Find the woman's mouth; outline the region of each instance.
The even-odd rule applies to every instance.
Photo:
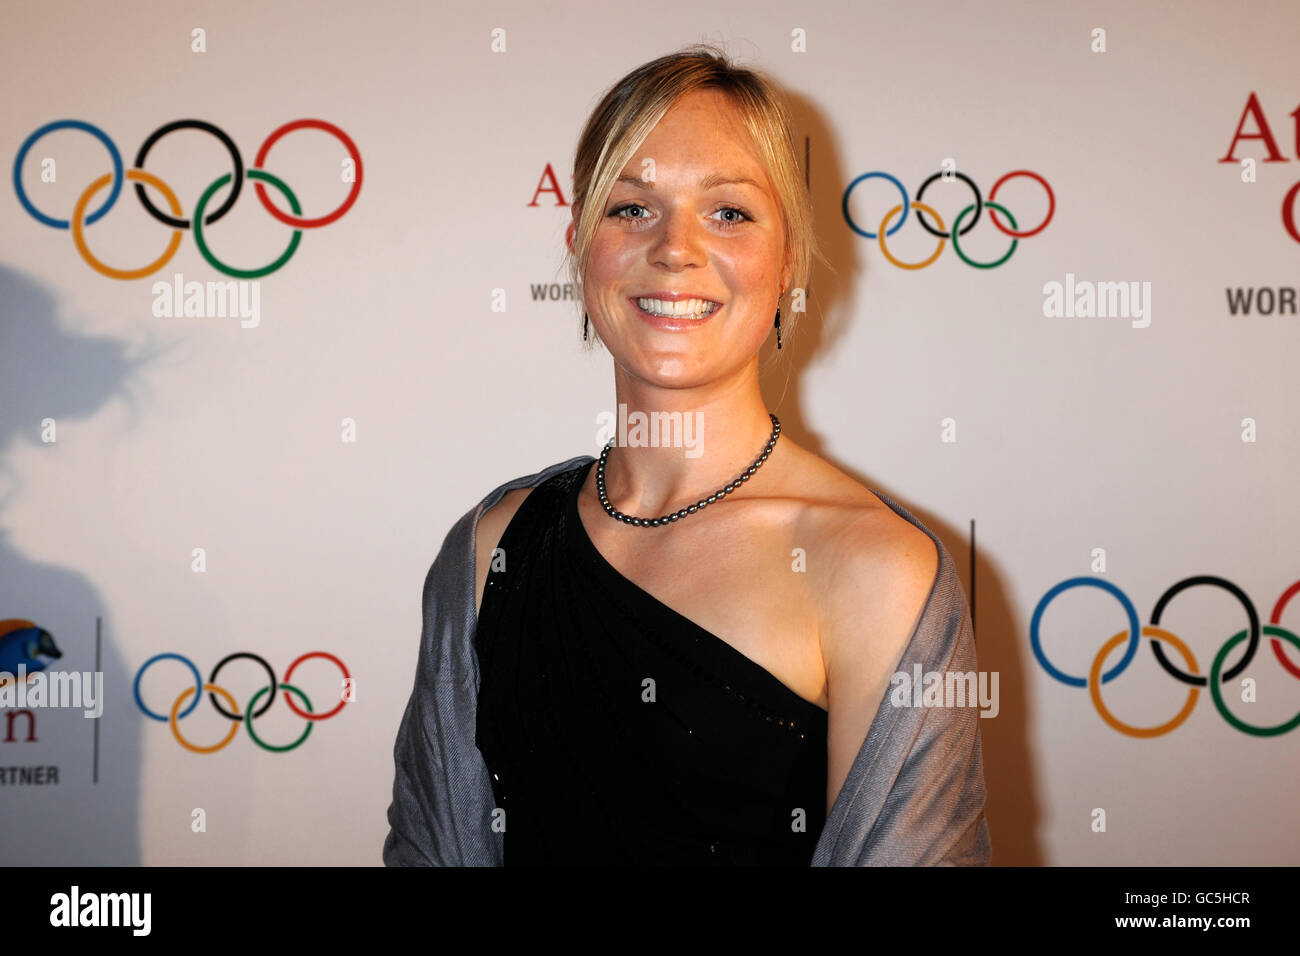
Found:
[[[700,298],[691,298],[672,301],[647,297],[638,297],[629,299],[642,319],[655,327],[672,331],[688,329],[702,325],[721,310],[722,304]]]

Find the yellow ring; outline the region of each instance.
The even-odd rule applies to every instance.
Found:
[[[1094,661],[1088,677],[1088,686],[1093,703],[1104,720],[1114,729],[1129,736],[1144,738],[1156,737],[1172,731],[1187,719],[1194,709],[1198,698],[1199,688],[1195,686],[1191,687],[1187,700],[1181,711],[1167,723],[1151,728],[1135,727],[1124,723],[1114,717],[1103,702],[1100,689],[1102,668],[1107,655],[1120,644],[1128,640],[1130,636],[1128,630],[1120,632],[1104,645]],[[1167,641],[1183,656],[1190,674],[1198,675],[1198,666],[1192,653],[1185,643],[1171,633],[1158,627],[1144,626],[1141,631],[1142,635]]]
[[[111,182],[113,174],[109,173],[91,183],[83,193],[75,206],[71,221],[71,228],[76,248],[89,266],[107,277],[127,280],[145,277],[159,270],[173,257],[181,242],[182,230],[174,229],[170,244],[161,256],[152,263],[139,269],[129,270],[116,269],[101,262],[92,254],[85,239],[83,219],[85,210],[93,196]],[[127,180],[148,183],[158,189],[167,200],[175,217],[180,218],[183,212],[179,202],[173,191],[162,181],[155,176],[142,170],[132,169],[124,173]]]
[[[213,746],[201,747],[190,743],[181,736],[178,724],[178,713],[182,705],[189,695],[195,692],[193,687],[188,687],[182,692],[173,705],[168,719],[174,736],[179,743],[192,752],[203,754],[216,752],[228,745],[235,736],[242,721],[233,721],[230,731],[222,741]],[[224,698],[232,712],[239,712],[239,708],[235,700],[225,689],[213,684],[203,684],[204,691],[218,694]]]
[[[886,259],[899,268],[914,270],[925,268],[934,262],[942,252],[946,243],[946,238],[941,238],[935,252],[926,260],[916,263],[906,263],[894,257],[888,249],[885,241],[886,229],[889,222],[903,207],[899,205],[888,211],[882,221],[877,235],[880,248]],[[938,228],[942,231],[946,228],[940,216],[931,206],[918,202],[912,202],[912,208],[926,212],[932,215],[938,224]]]

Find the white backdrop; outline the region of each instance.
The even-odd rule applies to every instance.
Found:
[[[1030,617],[1049,589],[1076,575],[1104,579],[1129,597],[1143,626],[1163,592],[1188,576],[1216,575],[1243,589],[1266,625],[1280,594],[1299,578],[1295,314],[1231,315],[1225,289],[1296,288],[1299,249],[1278,212],[1299,175],[1293,42],[1300,11],[1290,3],[982,3],[662,3],[651,18],[639,4],[507,4],[331,3],[11,3],[0,39],[0,132],[11,166],[28,136],[54,120],[83,120],[113,140],[127,170],[152,132],[178,119],[203,119],[231,137],[247,170],[271,131],[298,118],[321,118],[346,131],[364,159],[359,198],[338,221],[303,232],[291,262],[259,280],[260,319],[155,315],[154,281],[224,281],[185,229],[174,257],[151,277],[117,280],[90,268],[69,233],[30,216],[11,180],[0,203],[0,612],[53,634],[64,670],[94,671],[98,619],[106,699],[99,731],[76,710],[0,708],[0,860],[5,863],[376,864],[387,826],[394,734],[412,682],[424,574],[452,523],[497,484],[598,446],[597,416],[614,405],[609,356],[583,353],[574,303],[534,299],[533,287],[561,282],[576,136],[603,90],[640,62],[703,39],[772,74],[790,92],[817,206],[817,227],[837,271],[815,276],[812,310],[763,386],[790,435],[908,507],[945,541],[974,600],[980,668],[1000,672],[1000,715],[982,722],[995,864],[1293,864],[1300,861],[1300,731],[1260,737],[1230,725],[1204,689],[1185,723],[1150,740],[1124,735],[1101,719],[1086,690],[1053,679],[1031,649]],[[242,731],[218,753],[192,754],[136,705],[132,685],[143,663],[160,652],[184,655],[203,673],[241,650],[263,656],[279,679],[300,654],[329,651],[349,667],[357,698],[292,752],[263,751]],[[969,268],[949,245],[930,268],[904,271],[849,226],[840,206],[851,181],[873,170],[895,175],[911,195],[948,160],[987,193],[1006,172],[1032,169],[1052,185],[1054,217],[997,269]],[[113,170],[104,145],[82,130],[56,129],[31,146],[18,180],[37,210],[66,221],[90,182]],[[1042,650],[1057,669],[1078,676],[1128,619],[1114,598],[1092,586],[1062,593],[1043,615]],[[347,150],[325,131],[307,128],[280,139],[265,163],[314,219],[345,201]],[[1227,708],[1253,725],[1280,725],[1300,711],[1300,682],[1283,668],[1265,632],[1247,669],[1223,685]],[[231,160],[217,138],[191,128],[159,139],[144,167],[174,190],[187,217]],[[126,183],[112,210],[84,230],[92,254],[123,269],[153,262],[171,237]],[[1248,615],[1227,591],[1198,586],[1174,598],[1158,623],[1190,646],[1202,673]],[[1155,726],[1177,713],[1189,689],[1161,671],[1145,637],[1129,667],[1103,688],[1106,703],[1122,721]],[[247,268],[275,260],[291,238],[246,183],[231,213],[203,230],[215,255]],[[1150,283],[1150,322],[1045,315],[1045,284],[1077,280]],[[194,679],[173,659],[153,666],[139,683],[145,705],[163,712]],[[1226,156],[1252,91],[1276,139],[1279,162],[1260,138],[1239,140],[1233,158],[1259,160],[1252,183]],[[873,232],[898,193],[878,176],[850,195],[853,220]],[[1024,229],[1047,215],[1045,191],[1019,176],[997,194]],[[292,675],[320,712],[337,696],[338,670],[314,658]],[[219,681],[243,706],[266,681],[248,659],[227,664]],[[194,742],[218,743],[229,726],[206,702],[178,725]],[[305,725],[281,704],[255,724],[267,742],[290,743]],[[962,183],[932,183],[924,197],[948,223],[971,199]],[[900,259],[923,259],[935,245],[910,216],[888,248]],[[962,249],[989,260],[1008,248],[985,214]],[[563,194],[537,191],[550,164]],[[57,767],[58,782],[35,783],[34,767]],[[1255,680],[1256,701],[1242,701],[1241,677]],[[970,521],[978,544],[972,590]]]

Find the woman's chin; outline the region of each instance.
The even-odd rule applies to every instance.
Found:
[[[707,369],[697,355],[642,352],[623,366],[633,377],[650,385],[661,387],[682,388],[700,384],[708,379]]]

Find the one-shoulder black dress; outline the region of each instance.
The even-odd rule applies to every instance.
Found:
[[[477,708],[476,743],[484,758],[504,828],[505,865],[808,865],[826,817],[827,712],[793,692],[760,665],[622,576],[596,549],[578,516],[578,492],[594,462],[555,475],[532,490],[509,523],[487,581],[475,636],[481,679]]]

